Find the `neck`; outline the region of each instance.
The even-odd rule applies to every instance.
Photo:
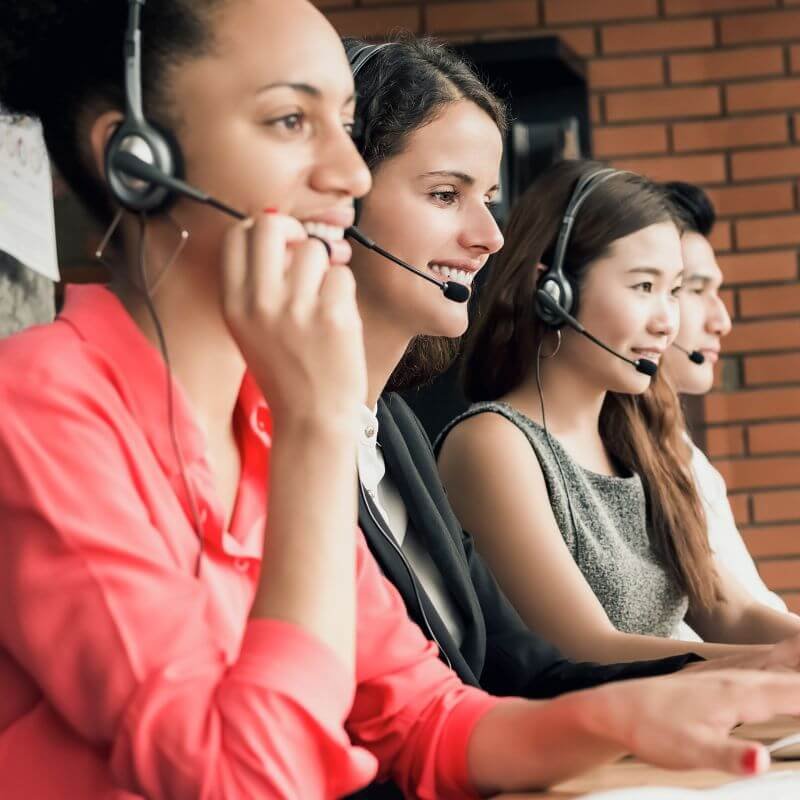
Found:
[[[543,397],[548,429],[554,436],[577,437],[593,440],[599,436],[599,419],[607,391],[594,383],[584,374],[556,356],[552,359],[542,359],[540,369]],[[535,366],[520,386],[510,394],[509,399],[530,417],[542,422]]]
[[[223,317],[216,286],[210,286],[201,270],[193,270],[194,264],[182,260],[174,265],[159,286],[152,302],[164,333],[173,376],[185,393],[198,425],[209,442],[217,441],[228,434],[245,370],[245,363]],[[160,353],[161,347],[156,329],[142,292],[129,281],[116,281],[112,288],[144,334]]]
[[[359,303],[359,308],[362,319],[367,367],[368,383],[367,406],[374,408],[392,373],[404,355],[412,338],[407,332],[403,331],[379,309],[373,310],[365,303]]]

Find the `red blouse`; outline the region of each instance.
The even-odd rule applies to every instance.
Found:
[[[227,530],[204,454],[204,441],[179,386],[174,386],[176,427],[202,528],[203,552],[200,578],[194,576],[199,545],[167,426],[164,362],[113,295],[101,286],[68,288],[66,308],[57,321],[0,342],[0,684],[0,797],[37,800],[150,798],[154,800],[209,798],[328,798],[352,792],[377,776],[394,777],[407,793],[430,799],[471,795],[466,762],[467,741],[475,723],[497,700],[464,685],[437,659],[435,648],[408,619],[401,598],[381,574],[361,536],[358,545],[358,641],[355,681],[329,648],[298,626],[270,619],[248,620],[258,578],[265,519],[270,443],[270,413],[252,378],[244,377],[234,419],[243,466],[231,529]]]

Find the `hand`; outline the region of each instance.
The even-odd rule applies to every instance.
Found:
[[[677,769],[712,768],[736,774],[753,774],[765,770],[769,764],[769,756],[763,744],[729,737],[730,730],[738,724],[766,721],[777,714],[800,714],[800,676],[793,674],[729,670],[721,672],[704,672],[692,675],[677,674],[663,677],[610,684],[582,693],[598,705],[590,714],[589,726],[596,735],[605,736],[645,761],[658,766]]]
[[[707,661],[693,663],[684,668],[682,672],[693,672],[716,671],[722,669],[742,669],[784,671],[798,671],[800,667],[800,635],[795,635],[774,645],[752,645],[747,648],[750,652],[716,658]]]
[[[345,266],[331,265],[324,244],[309,238],[301,224],[294,218],[269,214],[233,226],[227,233],[223,247],[222,305],[225,319],[249,367],[269,403],[276,427],[289,419],[304,424],[325,420],[336,421],[354,419],[359,405],[366,399],[367,382],[362,327],[355,299],[355,284],[351,271]]]

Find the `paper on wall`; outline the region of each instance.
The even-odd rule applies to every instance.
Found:
[[[3,116],[0,110],[0,248],[33,270],[55,281],[59,281],[56,241],[52,180],[49,163],[40,122],[29,118]]]

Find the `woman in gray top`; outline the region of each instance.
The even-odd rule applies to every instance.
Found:
[[[571,161],[555,165],[533,184],[511,215],[504,248],[493,265],[482,299],[482,316],[470,331],[464,361],[465,393],[476,405],[446,428],[439,440],[439,466],[453,507],[526,622],[573,658],[607,661],[663,656],[679,652],[687,646],[669,637],[684,616],[708,643],[694,647],[706,657],[734,651],[736,645],[773,643],[799,631],[798,619],[764,607],[751,607],[730,577],[713,566],[704,517],[693,480],[679,405],[670,386],[657,373],[659,359],[675,337],[679,321],[677,297],[682,271],[679,220],[660,189],[645,179],[591,162]]]

